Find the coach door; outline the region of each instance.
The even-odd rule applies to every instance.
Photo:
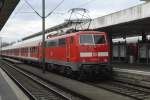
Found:
[[[30,53],[30,48],[28,48],[28,56],[29,58],[31,54]]]
[[[71,56],[70,52],[70,48],[71,50],[70,45],[70,38],[68,36],[66,39],[66,58],[67,62],[70,62],[70,54]]]

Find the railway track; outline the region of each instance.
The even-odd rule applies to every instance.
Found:
[[[88,83],[90,84],[100,88],[102,88],[112,92],[119,93],[119,94],[127,96],[137,100],[146,100],[150,98],[150,89],[144,87],[132,85],[133,84],[129,84],[116,81],[106,81],[108,82],[94,83]]]
[[[109,91],[114,92],[118,94],[124,95],[125,96],[130,97],[136,100],[146,100],[150,98],[150,88],[147,88],[131,84],[117,81],[107,81],[103,82],[96,82],[98,83],[92,82],[87,82],[87,84],[89,84],[99,88],[102,88]],[[70,97],[69,100],[71,97],[71,100],[81,100],[81,98],[75,98],[73,97],[72,99],[72,96],[67,96]],[[41,82],[43,80],[39,80],[38,78],[36,79],[35,77],[36,81],[37,79]],[[62,99],[58,99],[56,100],[60,100]],[[59,91],[61,91],[60,89]],[[84,98],[83,100],[85,100]]]
[[[71,95],[68,93],[64,93],[64,91],[53,86],[48,85],[44,82],[41,81],[43,80],[41,80],[30,75],[29,75],[21,70],[17,68],[16,68],[9,64],[5,62],[1,61],[0,65],[3,70],[20,86],[29,97],[33,100],[82,100],[81,98]]]

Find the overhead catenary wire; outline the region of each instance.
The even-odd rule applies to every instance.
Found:
[[[53,10],[48,13],[45,17],[46,18],[52,14],[64,1],[65,0],[62,0]],[[42,18],[43,16],[40,15],[33,7],[27,0],[24,0],[28,5],[36,14]]]
[[[15,12],[14,13],[11,18],[12,20],[19,12],[20,14],[20,10],[24,7],[25,3],[25,2],[20,6],[22,7],[18,8],[19,9]]]
[[[27,0],[24,0],[28,5],[38,16],[42,17],[32,6]]]
[[[60,1],[62,2],[58,3],[58,4],[51,12],[46,15],[46,19],[49,15],[53,14],[57,14],[64,15],[67,13],[62,12],[64,13],[59,12],[61,13],[57,12],[53,12],[65,1],[63,0]],[[29,0],[24,0],[25,2],[34,12],[21,12],[16,12],[16,14],[21,13],[34,13],[35,11],[35,13],[41,17],[41,16],[35,9],[28,1]],[[80,5],[80,6],[84,6],[89,4],[90,3],[94,1],[97,1],[95,0],[89,0],[89,1],[85,3]],[[84,17],[85,17],[85,16],[84,15]]]
[[[90,0],[76,7],[82,7],[87,5],[91,3],[92,2],[97,1],[95,0]]]
[[[14,16],[15,16],[19,13],[35,13],[36,12],[37,15],[41,17],[41,16],[35,9],[34,7],[33,9],[33,6],[26,0],[24,0],[27,5],[29,5],[30,8],[31,6],[31,8],[34,12],[21,12],[19,11],[23,8],[24,4],[22,4],[22,5],[18,11],[14,13],[15,14],[11,17],[14,18]],[[56,14],[64,15],[68,12],[63,13],[65,12],[59,13],[55,12],[57,13],[53,12],[65,1],[63,0],[49,13],[46,17],[49,17],[47,16],[53,14],[51,13]],[[91,0],[87,1],[87,2],[82,4],[76,7],[78,7],[85,6],[91,3],[92,2],[97,1],[95,0]]]
[[[52,14],[64,1],[65,0],[62,0],[51,12],[46,15],[46,18]]]
[[[76,7],[76,8],[85,6],[91,3],[92,2],[97,1],[95,0],[91,0],[87,1],[87,2],[80,5]],[[69,12],[56,13],[54,11],[53,13],[57,14],[64,15]],[[61,5],[64,1],[65,0],[63,0],[57,5]],[[49,13],[50,15],[51,13],[52,12]],[[90,17],[89,14],[88,17]],[[56,6],[56,8],[57,8],[57,7]]]
[[[63,0],[52,10],[52,11],[45,16],[46,18],[50,15],[53,14],[57,14],[64,15],[68,12],[63,13],[65,12],[59,12],[61,13],[53,12],[65,1]],[[34,12],[19,12],[19,11],[15,13],[15,15],[19,13],[35,13],[39,16],[42,17],[35,9],[27,0],[24,0],[25,2]],[[91,3],[92,2],[97,1],[95,0],[91,0],[87,1],[87,2],[82,4],[76,7],[78,7],[85,6]],[[22,8],[21,7],[21,9],[22,9]]]

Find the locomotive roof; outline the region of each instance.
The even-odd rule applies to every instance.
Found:
[[[60,35],[53,36],[50,38],[46,39],[46,41],[57,39],[62,38],[73,36],[79,34],[85,34],[90,33],[88,34],[95,33],[103,33],[105,32],[92,31],[80,31],[78,32],[73,32],[68,34]]]

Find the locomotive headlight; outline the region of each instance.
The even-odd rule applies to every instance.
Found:
[[[108,56],[108,52],[98,52],[98,56]]]
[[[92,52],[80,52],[80,57],[92,57]]]
[[[104,62],[108,62],[108,59],[104,59]]]

